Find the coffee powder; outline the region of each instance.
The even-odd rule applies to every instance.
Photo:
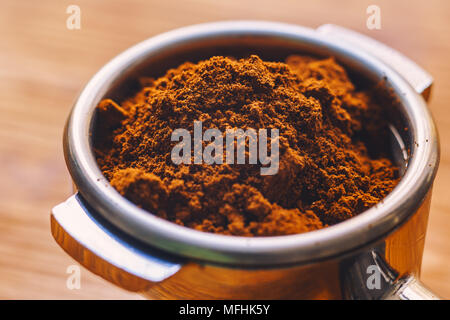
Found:
[[[98,119],[94,142],[98,164],[112,186],[133,203],[160,217],[181,225],[202,231],[241,236],[271,236],[301,233],[326,227],[353,217],[378,203],[394,188],[398,181],[398,169],[389,159],[389,150],[383,150],[389,129],[373,90],[356,88],[343,67],[332,58],[322,59],[305,56],[289,56],[284,63],[262,61],[256,54],[244,59],[216,56],[196,64],[188,62],[168,71],[163,77],[141,79],[142,89],[134,96],[118,103],[106,98],[98,106]],[[261,164],[174,164],[170,156],[175,142],[171,142],[171,133],[178,128],[188,129],[192,134],[194,121],[202,121],[203,129],[216,128],[224,132],[231,128],[249,129],[279,128],[279,167],[277,175],[260,175]]]

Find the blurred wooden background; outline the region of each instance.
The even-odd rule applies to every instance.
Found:
[[[450,198],[447,193],[450,188],[450,2],[446,0],[390,1],[366,0],[340,1],[329,0],[301,1],[179,0],[150,1],[74,0],[34,1],[2,0],[0,4],[0,120],[0,299],[25,298],[127,299],[139,297],[116,288],[82,269],[81,290],[66,289],[66,268],[74,263],[54,242],[49,232],[49,212],[52,207],[66,198],[71,193],[70,180],[64,164],[61,139],[64,122],[78,93],[93,74],[110,59],[128,47],[146,38],[171,29],[191,24],[219,20],[242,19],[259,19],[280,21],[314,27],[327,23],[334,23],[363,32],[401,51],[427,69],[436,79],[430,107],[436,119],[440,133],[442,146],[441,165],[435,185],[424,257],[422,279],[431,288],[446,298],[450,298]],[[371,31],[366,28],[366,8],[371,4],[380,5],[382,18],[382,29]],[[81,30],[67,30],[66,25],[66,9],[71,3],[81,7]]]

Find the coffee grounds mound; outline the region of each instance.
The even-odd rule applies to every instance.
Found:
[[[398,181],[398,169],[389,159],[389,150],[385,150],[388,129],[383,110],[377,103],[373,89],[357,90],[344,69],[332,58],[321,59],[305,56],[289,56],[284,63],[263,61],[256,54],[241,60],[218,56],[196,63],[186,62],[157,79],[147,78],[141,79],[142,89],[134,96],[118,103],[106,98],[97,107],[98,119],[93,141],[98,163],[103,173],[118,192],[138,206],[160,217],[181,225],[201,231],[240,236],[271,236],[301,233],[323,228],[353,217],[377,204],[394,188]],[[182,128],[189,130],[193,137],[194,121],[202,121],[203,129],[216,128],[223,132],[230,128],[279,129],[279,172],[274,175],[260,175],[261,164],[173,164],[170,151],[177,142],[171,142],[171,134],[175,129]]]

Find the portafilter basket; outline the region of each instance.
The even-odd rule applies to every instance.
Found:
[[[64,134],[64,151],[67,165],[77,190],[76,194],[52,210],[52,233],[59,245],[70,255],[93,272],[126,289],[143,293],[152,298],[361,298],[367,299],[392,298],[408,299],[437,297],[418,283],[432,185],[439,162],[438,135],[425,101],[429,96],[432,78],[412,61],[386,46],[365,36],[337,26],[325,25],[316,30],[287,24],[256,21],[230,21],[191,26],[162,34],[144,41],[123,52],[108,63],[93,77],[82,91],[71,112]],[[104,98],[121,99],[138,90],[136,79],[140,76],[160,77],[167,69],[188,61],[198,61],[216,55],[241,57],[252,53],[257,54],[263,59],[281,61],[290,54],[308,54],[318,56],[333,56],[352,74],[371,83],[384,81],[387,91],[395,95],[397,103],[385,114],[391,125],[393,157],[400,166],[403,175],[398,185],[382,202],[353,218],[327,228],[302,234],[271,237],[240,237],[205,233],[177,225],[146,212],[123,197],[111,186],[98,167],[92,148],[92,136],[95,132],[96,106]],[[380,285],[368,285],[370,265],[383,277]]]

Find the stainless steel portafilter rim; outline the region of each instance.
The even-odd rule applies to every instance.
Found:
[[[402,77],[386,64],[364,51],[349,47],[335,39],[322,35],[311,29],[281,23],[248,21],[234,21],[205,24],[179,29],[148,39],[127,50],[105,65],[89,82],[81,93],[72,110],[64,136],[64,147],[67,164],[72,177],[81,195],[97,213],[124,232],[149,245],[179,256],[225,264],[269,266],[311,262],[351,252],[385,237],[410,217],[420,205],[431,186],[437,170],[439,158],[438,136],[431,116],[424,100]],[[367,70],[380,79],[386,77],[401,103],[404,115],[409,123],[409,129],[415,143],[411,144],[411,155],[406,172],[397,186],[381,203],[353,218],[325,229],[296,235],[251,238],[210,234],[183,227],[157,217],[136,206],[123,197],[112,187],[99,169],[92,151],[90,137],[95,107],[118,77],[126,70],[148,58],[158,51],[179,45],[202,40],[242,36],[280,38],[294,42],[301,42],[321,50],[328,50],[341,60]]]

